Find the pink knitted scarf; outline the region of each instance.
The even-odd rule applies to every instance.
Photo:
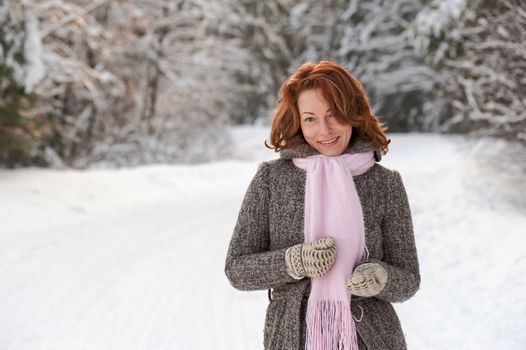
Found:
[[[329,234],[336,240],[336,261],[325,276],[311,279],[311,290],[308,302],[306,318],[307,329],[305,350],[326,350],[330,349],[349,350],[358,350],[356,328],[350,309],[351,295],[345,287],[345,282],[352,272],[355,265],[365,257],[365,234],[362,209],[352,176],[364,174],[375,163],[373,151],[354,154],[345,154],[335,157],[320,155],[293,159],[294,165],[307,171],[305,195],[305,219],[304,228],[305,242],[311,242]]]

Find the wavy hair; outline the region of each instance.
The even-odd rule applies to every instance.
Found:
[[[390,142],[384,134],[388,127],[380,122],[379,118],[372,115],[367,95],[361,83],[340,65],[329,61],[321,61],[315,64],[309,63],[302,64],[282,85],[279,91],[279,98],[277,107],[274,113],[270,136],[270,145],[265,141],[266,146],[278,152],[283,149],[290,148],[306,142],[300,126],[300,117],[297,103],[300,92],[311,89],[320,89],[322,95],[329,105],[335,117],[341,122],[352,126],[351,144],[358,138],[373,143],[386,154]]]

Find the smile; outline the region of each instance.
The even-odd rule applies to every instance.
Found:
[[[339,137],[339,136],[332,139],[324,141],[317,141],[320,143],[324,145],[330,145],[334,144],[338,141]]]

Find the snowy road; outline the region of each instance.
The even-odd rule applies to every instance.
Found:
[[[31,169],[0,172],[0,350],[73,349],[114,350],[159,349],[261,349],[266,292],[239,292],[230,287],[223,271],[225,254],[244,192],[260,161],[272,157],[272,152],[257,149],[265,133],[257,129],[239,129],[234,134],[240,145],[232,154],[236,159],[195,166],[151,166],[119,170],[68,171]],[[413,135],[392,135],[390,152],[381,163],[401,171],[410,199],[422,274],[421,289],[414,298],[403,304],[396,305],[411,349],[517,349],[526,347],[526,256],[524,252],[526,217],[524,170],[507,155],[495,159],[496,151],[486,153],[485,144],[466,143],[459,138],[417,134]]]

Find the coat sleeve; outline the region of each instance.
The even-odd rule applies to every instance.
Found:
[[[420,284],[420,278],[419,265],[413,230],[412,217],[406,191],[400,174],[396,171],[392,171],[391,178],[388,183],[388,196],[386,212],[382,224],[383,244],[382,242],[383,254],[383,259],[370,259],[366,262],[372,262],[380,264],[387,271],[387,280],[383,289],[375,297],[388,302],[402,302],[413,296],[419,288]]]
[[[286,269],[285,256],[286,248],[270,251],[269,224],[269,203],[270,199],[269,182],[269,167],[268,163],[261,163],[246,192],[228,249],[225,266],[225,274],[233,287],[240,290],[261,290],[273,288],[280,285],[297,281],[287,274]]]

